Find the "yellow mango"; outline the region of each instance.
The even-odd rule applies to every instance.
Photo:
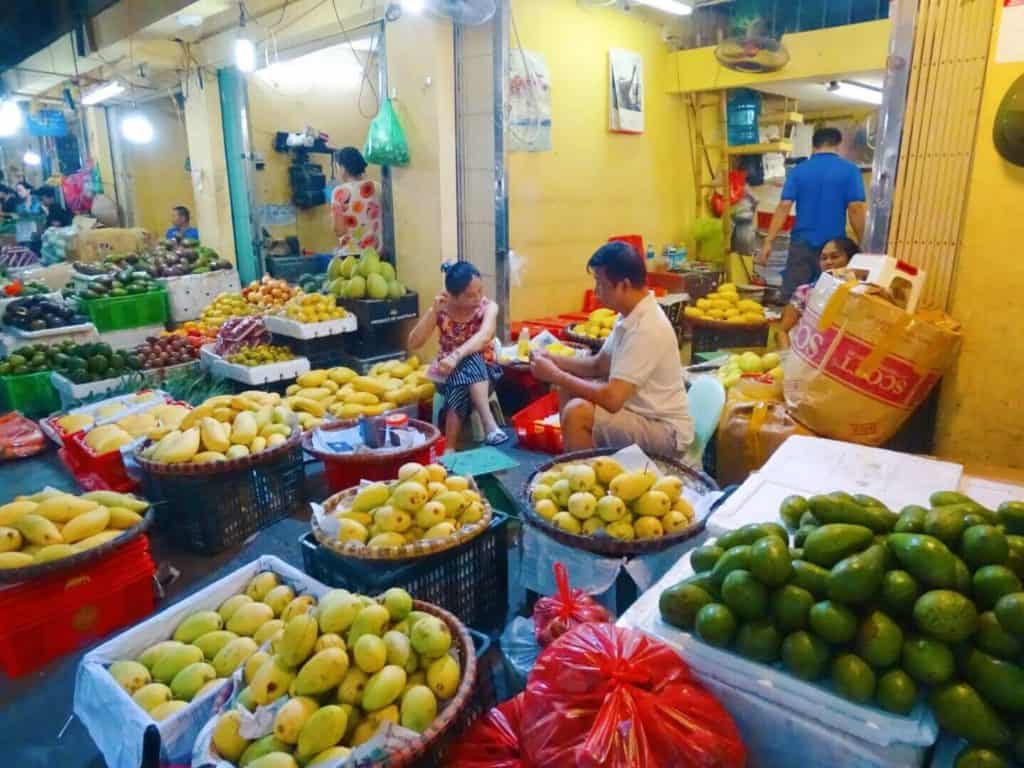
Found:
[[[0,526],[0,553],[20,550],[24,540],[23,537],[19,531],[13,528],[4,526]]]
[[[102,531],[87,538],[79,541],[72,545],[78,552],[85,551],[91,548],[98,546],[114,539],[121,535],[123,531],[115,529]]]
[[[380,381],[371,377],[363,376],[358,376],[351,381],[354,388],[358,391],[365,392],[379,396],[385,393],[386,389]]]
[[[10,569],[23,567],[35,564],[33,556],[24,552],[5,552],[0,554],[0,569]]]
[[[35,513],[55,523],[65,523],[84,513],[91,511],[99,506],[97,502],[68,494],[61,496],[55,496],[40,503]]]
[[[316,401],[320,401],[332,396],[332,391],[325,387],[317,387],[315,388],[304,388],[299,390],[295,395],[297,397],[309,399]]]
[[[223,453],[212,451],[204,451],[196,454],[192,459],[192,463],[201,464],[212,463],[226,460],[227,456]]]
[[[206,450],[221,453],[225,452],[230,446],[230,436],[229,431],[224,424],[211,417],[207,417],[202,419],[199,426],[202,444]]]
[[[39,505],[33,501],[14,501],[0,506],[0,526],[9,526],[24,515],[28,514],[35,513]]]
[[[249,453],[254,454],[260,452],[266,449],[267,445],[267,440],[265,437],[257,435],[249,446]]]
[[[227,423],[232,422],[237,412],[226,406],[222,406],[213,410],[212,416],[219,421]]]
[[[110,510],[98,504],[95,509],[77,516],[66,524],[61,532],[65,543],[72,544],[88,538],[105,530],[110,520]]]
[[[110,520],[107,527],[123,530],[130,528],[142,522],[143,518],[139,513],[131,510],[120,507],[109,507]]]
[[[320,387],[328,377],[330,371],[324,370],[313,370],[300,375],[295,381],[300,387],[307,388],[311,388]]]
[[[256,419],[252,413],[242,412],[236,416],[232,425],[230,437],[230,443],[237,445],[248,445],[257,436],[258,430]]]
[[[31,543],[45,547],[54,544],[65,543],[61,533],[51,521],[37,514],[27,514],[14,521],[11,526],[20,532],[24,539]]]
[[[286,396],[290,396],[294,395],[302,389],[298,384],[292,384],[287,387],[285,391]]]
[[[356,377],[357,373],[353,370],[343,366],[332,368],[327,371],[328,376],[331,380],[340,385],[346,384]]]
[[[322,417],[326,411],[325,405],[319,401],[303,397],[297,396],[290,398],[291,409],[308,413],[318,418]]]

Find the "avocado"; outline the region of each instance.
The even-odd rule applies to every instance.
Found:
[[[958,753],[953,768],[1012,768],[1012,764],[1007,756],[1001,753],[984,747],[976,747],[968,745]]]
[[[954,656],[949,646],[942,642],[928,637],[915,636],[909,638],[904,642],[901,655],[901,667],[915,680],[922,684],[931,686],[941,684],[951,679],[955,670]]]
[[[1009,547],[1005,534],[993,525],[975,525],[967,528],[963,533],[961,540],[961,552],[966,563],[971,569],[977,569],[989,565],[998,565],[1004,563],[1009,555]]]
[[[952,553],[939,539],[925,534],[896,533],[888,535],[887,546],[902,566],[922,584],[929,587],[944,588],[952,587],[957,583],[956,562]]]
[[[863,526],[846,524],[826,524],[816,529],[808,535],[803,544],[806,559],[822,567],[830,568],[844,558],[866,549],[873,542],[873,533],[871,529]]]
[[[704,606],[698,611],[695,622],[695,632],[703,641],[715,646],[726,647],[730,644],[735,633],[737,624],[735,616],[727,606],[720,603],[711,603]]]
[[[796,559],[792,561],[792,572],[791,583],[808,591],[816,598],[821,599],[827,597],[829,571],[805,560]]]
[[[853,639],[857,630],[857,617],[849,608],[843,605],[826,600],[815,604],[811,608],[808,615],[809,623],[813,632],[824,640],[835,645],[845,644]]]
[[[754,577],[763,584],[770,587],[780,586],[788,581],[792,572],[792,567],[788,544],[784,541],[774,536],[767,536],[755,542],[751,547],[749,562],[749,568]]]
[[[977,611],[973,602],[961,594],[948,590],[933,590],[922,595],[915,604],[913,614],[916,625],[924,633],[939,640],[950,643],[959,643],[971,636],[977,628]]]
[[[885,547],[875,544],[864,551],[841,560],[831,569],[828,579],[828,594],[830,599],[835,601],[854,604],[867,602],[873,598],[881,585],[884,573]]]
[[[901,570],[893,570],[885,573],[883,577],[879,597],[880,606],[889,614],[900,617],[909,616],[920,593],[916,580],[908,572]]]
[[[1002,711],[1019,715],[1024,713],[1024,669],[1009,661],[997,658],[977,649],[972,649],[966,653],[963,663],[964,675],[969,683],[974,687],[987,702]]]
[[[820,638],[809,632],[800,630],[789,635],[783,641],[781,649],[781,655],[784,666],[795,676],[804,680],[817,680],[825,674],[830,656],[829,646]]]
[[[663,591],[659,598],[659,609],[662,619],[666,622],[674,626],[688,631],[693,629],[697,613],[703,606],[713,602],[713,598],[701,588],[684,582],[673,586]]]
[[[801,516],[799,523],[799,527],[803,527],[807,526],[814,527],[818,527],[821,523],[813,514],[810,509]]]
[[[958,592],[964,595],[970,596],[973,586],[971,573],[967,566],[961,558],[954,554],[953,556],[954,566],[954,575],[955,577],[953,589]]]
[[[711,579],[710,574],[705,573],[696,574],[685,579],[683,583],[690,584],[700,588],[717,601],[720,599],[720,588]]]
[[[1008,501],[1002,503],[997,510],[998,521],[1004,526],[1008,534],[1016,535],[1020,535],[1024,534],[1024,502],[1020,501]]]
[[[936,491],[931,494],[929,498],[929,503],[934,507],[938,507],[956,505],[967,503],[974,503],[972,499],[961,493],[953,491]]]
[[[736,530],[726,533],[717,540],[716,544],[727,551],[739,545],[749,545],[766,536],[777,536],[788,543],[788,532],[780,525],[768,522],[766,523],[748,524]]]
[[[879,679],[876,692],[876,697],[879,704],[883,709],[897,714],[906,715],[912,710],[917,696],[917,685],[903,670],[895,669],[887,672]]]
[[[716,545],[707,545],[696,548],[692,551],[690,557],[691,566],[695,573],[711,572],[715,564],[723,555],[725,550]]]
[[[866,703],[874,694],[876,682],[874,673],[870,666],[862,659],[855,655],[847,653],[836,658],[832,664],[832,679],[837,692],[842,696],[857,703]]]
[[[739,569],[731,572],[724,579],[721,590],[723,602],[729,607],[738,618],[748,621],[761,618],[767,614],[768,602],[767,591],[763,584],[758,582],[748,570]]]
[[[778,630],[771,621],[763,619],[746,623],[741,626],[736,637],[736,651],[745,657],[763,663],[769,664],[778,660],[780,647],[782,639]]]
[[[903,644],[903,633],[899,626],[888,616],[880,611],[872,611],[862,621],[857,633],[856,645],[858,655],[874,667],[881,669],[891,666],[899,660]]]
[[[790,557],[791,562],[795,560],[802,560],[804,552],[802,547],[790,547],[789,551]]]
[[[997,602],[994,609],[995,614],[1001,626],[1008,632],[1018,637],[1024,637],[1024,591],[1002,596]]]
[[[793,541],[796,546],[802,548],[806,540],[810,533],[817,529],[818,525],[802,525],[794,534]]]
[[[782,632],[792,632],[803,629],[807,626],[808,614],[814,603],[814,597],[809,591],[793,584],[788,584],[776,590],[772,595],[770,601],[771,614],[776,624]]]
[[[838,498],[830,496],[813,496],[808,501],[812,513],[823,524],[849,524],[867,527],[877,533],[887,533],[892,531],[898,516],[879,502],[872,505],[863,505],[854,498]]]
[[[797,495],[792,495],[785,498],[780,507],[780,516],[788,529],[795,530],[800,526],[800,519],[809,509],[808,501],[805,497]]]
[[[983,610],[992,608],[1003,595],[1022,591],[1024,587],[1019,577],[1012,571],[1004,565],[986,565],[976,570],[973,577],[972,591],[975,603]]]
[[[951,682],[934,689],[928,698],[936,719],[941,727],[975,745],[994,747],[1001,747],[1011,743],[1012,733],[1000,716],[979,694],[971,685],[961,682]]]
[[[749,568],[750,545],[739,545],[726,550],[724,554],[717,560],[711,572],[711,579],[719,588],[728,574],[735,570],[741,569],[745,570]]]
[[[1024,578],[1024,536],[1013,534],[1007,534],[1008,556],[1005,565],[1020,577]]]
[[[1000,624],[993,611],[986,611],[978,617],[978,628],[972,640],[978,649],[994,657],[1011,660],[1016,659],[1024,652],[1024,647],[1020,640],[1005,630]]]

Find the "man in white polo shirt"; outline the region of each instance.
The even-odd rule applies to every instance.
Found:
[[[597,355],[572,358],[536,354],[530,363],[533,376],[558,388],[561,396],[561,427],[566,451],[603,447],[622,447],[635,443],[648,453],[666,456],[681,455],[693,441],[694,432],[682,379],[678,343],[673,328],[646,285],[646,269],[643,258],[628,244],[612,241],[595,252],[586,265],[595,278],[595,294],[602,304],[622,315]]]

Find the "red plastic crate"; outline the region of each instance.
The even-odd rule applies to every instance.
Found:
[[[128,625],[136,623],[154,611],[153,579],[155,567],[149,553],[148,536],[140,535],[122,547],[91,564],[0,590],[0,613],[6,617],[0,628],[0,666],[9,677],[17,677],[36,671],[52,661]]]
[[[376,463],[353,463],[342,460],[334,461],[323,459],[326,480],[329,493],[333,494],[359,485],[361,480],[374,481],[391,481],[397,477],[399,468],[407,462],[415,462],[425,465],[437,462],[444,453],[446,440],[443,434],[435,441],[425,446],[417,452],[405,455],[398,459]]]
[[[72,474],[79,485],[87,490],[111,490],[125,493],[137,491],[140,485],[129,476],[123,462],[122,456],[119,450],[111,451],[105,454],[94,454],[85,441],[86,432],[78,432],[65,438],[63,447],[58,451],[59,456]]]
[[[557,454],[563,451],[562,432],[560,426],[539,423],[539,421],[558,412],[559,408],[558,396],[556,392],[551,392],[528,406],[514,415],[512,421],[520,445],[529,450]]]
[[[583,312],[590,313],[602,307],[603,306],[597,298],[594,289],[588,289],[585,291],[582,309]]]
[[[565,340],[565,323],[560,317],[553,317],[549,318],[542,318],[519,321],[512,322],[510,333],[512,341],[516,341],[522,328],[526,327],[530,334],[531,338],[540,334],[544,331],[548,331],[561,340]]]

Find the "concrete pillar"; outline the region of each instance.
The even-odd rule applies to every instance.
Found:
[[[185,123],[192,178],[195,207],[193,221],[204,244],[215,249],[221,257],[235,262],[235,251],[218,84],[215,77],[204,74],[202,88],[194,72],[182,85],[185,96]]]

